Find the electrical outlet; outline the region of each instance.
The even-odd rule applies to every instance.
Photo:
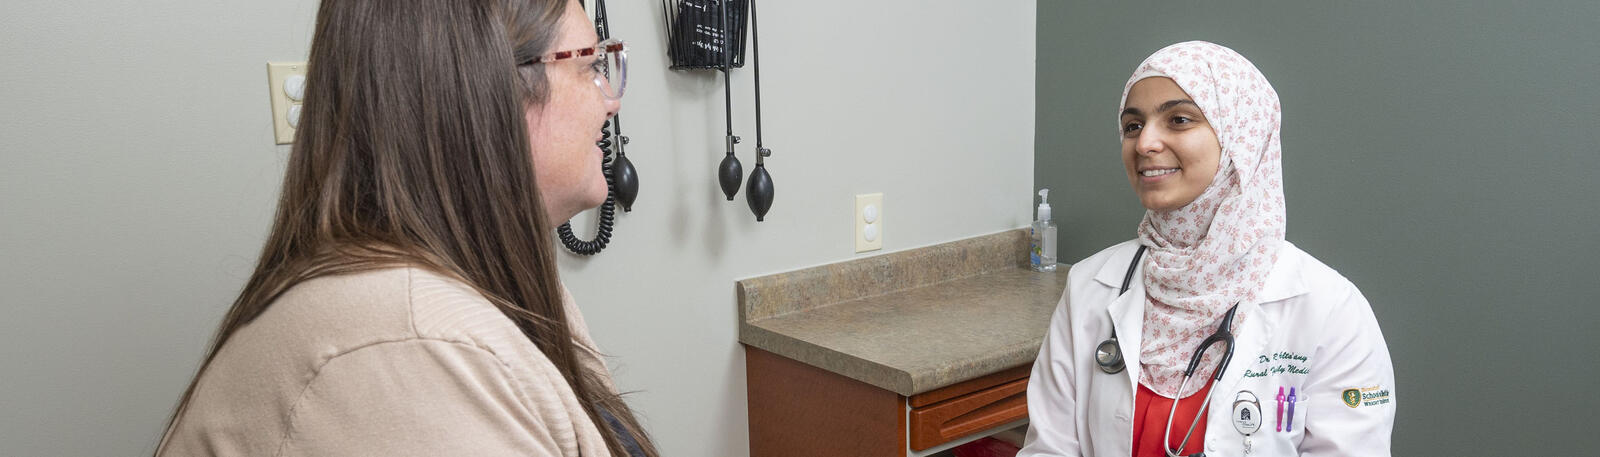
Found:
[[[856,195],[855,200],[854,222],[855,230],[855,252],[859,253],[883,249],[883,193],[869,194]]]
[[[307,66],[305,62],[280,63],[268,62],[269,92],[273,119],[276,144],[289,144],[293,142],[294,132],[297,127],[305,90],[305,78]]]

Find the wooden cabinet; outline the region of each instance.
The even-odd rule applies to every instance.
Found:
[[[753,457],[922,457],[936,455],[953,446],[1026,424],[1027,412],[1025,393],[1030,369],[1068,281],[1068,266],[1044,274],[1026,269],[1029,239],[1025,228],[941,244],[738,281],[740,341],[745,346],[750,450]]]
[[[923,455],[1018,424],[1028,416],[1025,395],[1030,366],[1024,365],[909,397],[746,345],[746,359],[751,457],[817,456],[902,457]]]
[[[987,376],[910,397],[909,402],[909,448],[914,451],[924,450],[980,432],[1027,418],[1026,392],[1030,366],[1025,365]]]

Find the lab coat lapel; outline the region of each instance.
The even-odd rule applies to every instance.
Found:
[[[1107,310],[1119,341],[1119,346],[1126,366],[1125,375],[1129,379],[1130,385],[1137,385],[1140,368],[1143,317],[1146,300],[1143,282],[1135,272],[1135,280],[1130,283],[1129,290],[1111,303]]]
[[[1234,356],[1225,371],[1223,377],[1219,382],[1219,386],[1226,386],[1221,392],[1227,394],[1223,399],[1231,401],[1233,393],[1237,392],[1248,368],[1254,365],[1257,354],[1263,354],[1267,342],[1271,340],[1272,334],[1276,327],[1261,317],[1259,303],[1240,303],[1237,314],[1241,316],[1252,316],[1234,330],[1235,338]],[[1260,396],[1260,392],[1255,393]]]
[[[1239,386],[1248,367],[1254,366],[1256,355],[1266,354],[1266,343],[1271,341],[1278,328],[1277,322],[1270,322],[1260,313],[1262,304],[1289,300],[1306,293],[1307,289],[1302,278],[1298,250],[1285,240],[1277,262],[1263,287],[1260,297],[1254,302],[1239,304],[1238,315],[1247,317],[1244,324],[1234,331],[1236,340],[1233,359],[1219,383],[1227,388],[1224,392],[1230,395],[1239,390]],[[1259,397],[1263,393],[1255,392]]]

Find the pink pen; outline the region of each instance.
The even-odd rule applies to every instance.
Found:
[[[1276,419],[1276,431],[1283,432],[1283,423],[1284,403],[1286,399],[1283,386],[1280,386],[1276,398],[1277,406]]]
[[[1293,418],[1294,412],[1294,406],[1297,400],[1296,390],[1295,387],[1291,387],[1287,398],[1288,406],[1288,415],[1286,427],[1286,431],[1292,431]]]

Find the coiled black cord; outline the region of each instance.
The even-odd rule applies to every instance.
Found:
[[[600,252],[609,244],[615,219],[615,212],[617,189],[612,173],[613,152],[612,129],[614,117],[606,120],[602,128],[602,138],[597,144],[603,152],[601,168],[607,187],[607,198],[601,206],[596,229],[596,235],[593,241],[580,240],[573,233],[570,221],[565,222],[557,228],[558,236],[567,249],[575,254],[589,256]],[[597,34],[601,40],[610,38],[608,17],[606,13],[604,0],[595,0],[597,17],[595,23]]]
[[[602,139],[597,143],[603,152],[602,167],[608,191],[607,199],[599,208],[600,212],[596,230],[596,235],[593,241],[580,240],[573,233],[570,221],[564,223],[557,228],[558,236],[567,249],[578,255],[593,255],[602,251],[609,244],[615,219],[616,187],[611,171],[613,148],[611,122],[608,118],[602,129]]]

